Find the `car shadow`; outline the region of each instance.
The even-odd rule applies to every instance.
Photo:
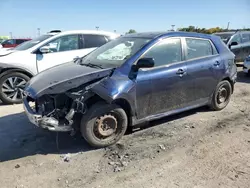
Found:
[[[85,142],[79,134],[77,134],[73,137],[68,133],[59,133],[47,131],[40,128],[36,127],[28,121],[26,115],[23,113],[16,114],[0,117],[0,162],[22,158],[28,156],[39,154],[44,154],[42,155],[51,154],[63,154],[70,153],[83,152],[91,150],[90,146]]]
[[[207,106],[204,106],[197,108],[187,111],[186,111],[172,115],[164,117],[160,119],[151,121],[150,122],[146,122],[142,124],[135,126],[133,130],[128,130],[130,131],[126,133],[128,134],[143,130],[166,123],[179,119],[181,119],[189,116],[192,115],[197,114],[195,113],[207,112],[211,111],[209,107]]]
[[[13,160],[21,158],[38,154],[46,155],[49,154],[64,154],[71,153],[84,152],[92,150],[92,149],[81,136],[80,133],[78,133],[72,137],[69,133],[59,133],[47,131],[37,127],[30,123],[29,122],[25,114],[23,113],[19,113],[6,116],[0,118],[0,162],[6,161]],[[140,125],[140,129],[136,130],[138,131],[154,127],[155,126],[191,115],[200,112],[204,111],[208,111],[208,107],[203,107],[196,109],[192,110],[150,122],[142,125]],[[129,134],[136,131],[126,132]]]

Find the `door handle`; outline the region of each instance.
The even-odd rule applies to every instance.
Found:
[[[218,62],[217,60],[214,64],[214,66],[219,66],[220,64],[219,60]]]
[[[184,75],[185,71],[182,69],[177,69],[179,70],[175,73],[178,75],[180,76],[178,77],[182,77]]]

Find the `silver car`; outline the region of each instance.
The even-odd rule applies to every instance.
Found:
[[[249,55],[250,55],[250,31],[237,31],[235,32],[225,32],[213,33],[216,35],[221,37],[221,38],[229,48],[235,55],[235,58],[237,62],[243,62],[245,58]]]

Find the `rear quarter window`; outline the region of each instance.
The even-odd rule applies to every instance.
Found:
[[[187,50],[187,59],[192,59],[204,57],[210,56],[218,53],[215,47],[211,44],[210,40],[202,39],[190,38],[186,38]]]
[[[104,37],[106,36],[100,35],[91,35],[85,34],[83,35],[84,39],[84,44],[85,48],[88,48],[99,47],[103,45],[108,42],[106,38]]]

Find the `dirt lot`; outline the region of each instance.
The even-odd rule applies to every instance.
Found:
[[[250,107],[250,78],[245,77],[239,70],[239,78],[231,102],[223,111],[213,112],[206,108],[201,108],[153,122],[143,129],[127,135],[116,145],[106,149],[92,150],[79,135],[72,137],[67,134],[58,134],[44,131],[30,124],[24,114],[21,105],[7,106],[0,106],[0,188],[24,187],[29,188],[35,188],[90,187],[133,187],[137,188],[146,187],[187,187],[198,188],[205,187],[209,188],[218,187],[250,187]]]

